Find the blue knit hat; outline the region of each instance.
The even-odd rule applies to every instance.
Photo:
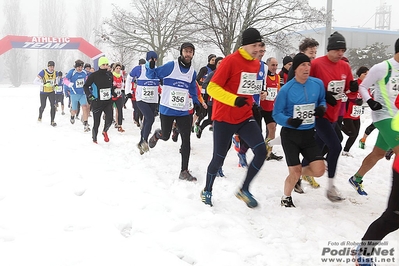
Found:
[[[151,51],[147,52],[146,56],[146,60],[148,61],[152,58],[157,59],[158,57],[157,53],[154,51]]]

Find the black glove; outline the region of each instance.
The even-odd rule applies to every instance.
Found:
[[[151,58],[151,62],[150,60],[149,65],[150,69],[154,69],[155,67],[155,59],[153,58]]]
[[[355,80],[351,81],[350,82],[350,91],[353,92],[357,92],[359,88],[359,85],[357,81]]]
[[[331,91],[326,91],[325,97],[326,101],[326,102],[332,106],[336,106],[337,105],[337,101],[334,96],[335,95],[337,95],[337,93],[329,92]]]
[[[304,119],[296,118],[290,118],[287,120],[287,124],[295,128],[297,128],[302,124],[303,120]]]
[[[247,101],[248,99],[244,97],[237,97],[235,101],[234,105],[238,107],[243,107],[245,105],[249,105],[249,103]]]
[[[126,98],[132,99],[130,98],[132,98],[132,94],[131,93],[127,93],[129,94],[126,94]]]
[[[314,113],[313,115],[321,118],[322,117],[324,116],[325,112],[325,107],[321,105],[320,105],[314,109]]]
[[[374,111],[382,109],[382,105],[378,102],[370,98],[371,99],[367,100],[367,103],[372,110]]]
[[[358,97],[355,101],[355,104],[361,106],[363,103],[363,99],[359,98]]]

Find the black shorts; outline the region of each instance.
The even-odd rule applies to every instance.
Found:
[[[282,146],[284,151],[286,161],[288,166],[295,166],[301,164],[299,156],[300,154],[310,162],[318,160],[323,160],[322,154],[320,148],[317,144],[315,138],[315,129],[303,130],[298,130],[285,127],[282,127],[280,134]]]
[[[63,104],[64,96],[64,94],[55,94],[55,103],[58,103],[59,102]]]
[[[272,116],[272,111],[266,111],[262,110],[261,112],[262,118],[263,116],[266,124],[266,125],[270,123],[275,122],[275,121]]]

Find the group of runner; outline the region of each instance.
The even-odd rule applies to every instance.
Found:
[[[213,155],[206,172],[206,185],[199,195],[206,205],[212,206],[213,186],[217,176],[223,176],[222,166],[233,139],[239,155],[239,165],[247,168],[245,180],[235,195],[251,208],[258,206],[256,199],[249,191],[250,184],[266,160],[274,159],[281,160],[280,156],[272,155],[272,146],[280,139],[289,173],[285,181],[281,205],[287,207],[295,207],[291,194],[292,190],[303,194],[300,179],[308,180],[313,187],[320,187],[313,178],[322,176],[327,168],[328,180],[326,195],[331,202],[344,201],[334,183],[339,156],[351,156],[349,150],[355,142],[360,130],[360,116],[366,103],[372,111],[373,126],[378,129],[377,141],[371,153],[364,159],[360,168],[348,181],[359,195],[367,195],[363,187],[363,177],[391,148],[393,155],[399,152],[399,136],[397,123],[399,71],[399,38],[395,44],[395,56],[374,66],[359,68],[357,72],[358,79],[354,80],[349,62],[345,60],[346,40],[340,33],[335,32],[329,36],[326,55],[316,58],[318,42],[307,37],[299,46],[299,53],[292,57],[285,57],[280,75],[276,73],[278,63],[275,57],[262,61],[266,48],[259,31],[253,28],[249,28],[242,33],[241,46],[236,52],[223,58],[212,54],[208,56],[208,64],[197,74],[192,65],[195,49],[194,45],[188,42],[181,45],[179,58],[156,68],[158,56],[154,51],[147,52],[145,60],[140,60],[139,65],[133,68],[124,81],[121,64],[116,63],[110,72],[108,58],[99,58],[99,70],[91,74],[83,70],[84,62],[79,59],[63,79],[54,70],[55,63],[49,60],[47,69],[41,71],[34,82],[41,87],[40,96],[39,121],[41,121],[47,97],[51,104],[51,125],[55,126],[56,94],[62,81],[71,100],[71,121],[73,125],[79,102],[83,112],[82,118],[85,132],[90,130],[87,119],[91,108],[93,116],[92,140],[96,143],[102,112],[106,113],[102,133],[105,142],[109,141],[107,132],[114,118],[112,104],[116,105],[115,127],[122,133],[123,107],[126,98],[134,98],[136,105],[134,109],[142,115],[140,140],[137,145],[140,154],[144,154],[156,146],[159,140],[167,141],[171,136],[174,141],[181,135],[181,163],[179,180],[197,181],[188,169],[191,147],[190,140],[192,131],[200,139],[205,126],[200,122],[209,114],[207,124],[212,124],[213,134]],[[363,239],[381,239],[399,226],[399,182],[398,178],[399,160],[395,156],[394,165],[393,185],[387,210],[376,222],[371,225]],[[161,126],[150,136],[155,117],[159,109]],[[246,161],[245,153],[250,148],[254,154],[251,163]],[[349,135],[342,153],[341,143],[343,138],[341,131]],[[275,138],[276,124],[281,126],[280,138]],[[262,135],[262,117],[266,123],[266,136]],[[388,224],[383,233],[375,229]],[[369,88],[374,88],[372,95]]]

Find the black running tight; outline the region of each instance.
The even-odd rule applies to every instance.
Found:
[[[53,122],[54,121],[56,109],[55,108],[55,92],[51,92],[47,93],[40,93],[40,104],[41,104],[39,108],[39,117],[41,120],[42,116],[42,115],[46,106],[47,98],[49,99],[50,105],[50,110],[51,122]]]

